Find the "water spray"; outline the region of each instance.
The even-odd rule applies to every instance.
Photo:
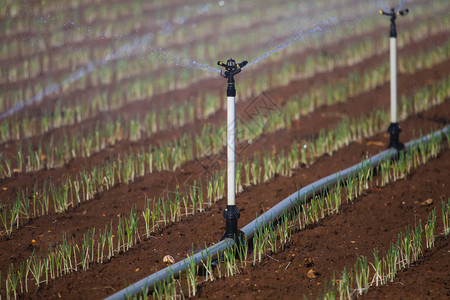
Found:
[[[326,30],[331,28],[332,23],[336,17],[332,16],[325,21],[317,24],[312,28],[307,31],[303,32],[304,31],[298,32],[292,37],[286,40],[275,48],[267,52],[261,56],[254,60],[250,62],[247,66],[248,67],[254,64],[258,63],[270,55],[278,52],[300,39],[305,40],[305,38],[317,32],[322,32]]]
[[[245,61],[237,63],[231,58],[225,63],[219,60],[218,65],[225,68],[225,72],[221,72],[221,76],[227,79],[227,206],[223,214],[226,221],[226,231],[222,239],[229,238],[236,240],[238,239],[238,229],[237,220],[239,219],[240,215],[235,202],[235,100],[236,92],[234,76],[241,72],[241,69],[249,62]]]
[[[403,145],[399,140],[399,136],[401,129],[398,123],[397,114],[397,55],[396,42],[397,36],[396,23],[395,23],[397,16],[405,16],[409,11],[408,9],[400,10],[396,11],[393,7],[389,12],[380,10],[380,14],[390,17],[391,26],[390,29],[390,85],[391,83],[390,92],[390,102],[391,118],[391,122],[389,126],[388,131],[390,135],[390,140],[388,148],[394,148],[400,151],[403,147]]]

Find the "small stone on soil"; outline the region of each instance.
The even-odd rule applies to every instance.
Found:
[[[428,206],[432,204],[433,204],[433,199],[430,198],[426,200],[421,203],[421,206]]]
[[[313,269],[310,269],[307,274],[307,276],[309,279],[313,279],[318,277],[319,276],[321,275]]]
[[[175,263],[175,259],[170,255],[166,255],[165,257],[164,255],[163,262],[168,264],[170,265]]]

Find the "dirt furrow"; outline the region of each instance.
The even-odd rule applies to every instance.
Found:
[[[65,297],[79,297],[86,293],[94,292],[97,297],[102,297],[111,292],[124,286],[124,277],[129,284],[152,272],[156,268],[160,269],[165,266],[161,258],[167,254],[171,254],[178,260],[185,257],[191,249],[211,244],[217,241],[224,232],[224,225],[222,213],[226,201],[221,200],[207,212],[185,218],[180,222],[169,226],[148,240],[139,244],[136,248],[114,258],[109,263],[101,265],[94,264],[89,271],[73,273],[53,282],[48,286],[42,287],[37,296],[45,295],[51,297],[59,293]],[[330,156],[325,156],[319,159],[313,166],[296,170],[291,178],[279,176],[272,180],[258,186],[250,186],[244,193],[237,195],[237,203],[241,213],[240,226],[245,225],[256,216],[296,190],[316,180],[360,161],[365,154],[375,154],[386,147],[386,138],[384,134],[379,134],[372,139],[354,143]],[[444,110],[442,106],[423,114],[409,119],[403,125],[402,139],[410,139],[413,135],[413,131],[418,132],[420,128],[425,131],[438,125],[431,120]],[[56,282],[64,282],[64,288],[55,290]],[[124,197],[121,201],[132,205],[127,200],[134,197]],[[92,212],[92,217],[101,215],[102,211]],[[103,278],[108,278],[108,287],[103,284]],[[87,281],[91,283],[82,284],[83,288],[79,287],[79,283]],[[92,275],[102,273],[94,279]],[[76,292],[70,288],[77,286]],[[446,105],[450,105],[447,100]]]
[[[441,201],[446,201],[449,196],[448,182],[444,179],[450,177],[450,151],[448,147],[439,157],[413,171],[407,179],[392,183],[383,188],[377,187],[372,188],[352,204],[345,204],[339,214],[326,217],[318,223],[294,234],[284,251],[272,253],[261,262],[243,269],[237,276],[202,284],[199,289],[198,299],[212,298],[263,299],[273,298],[298,299],[304,295],[313,300],[322,293],[325,283],[332,279],[334,273],[338,277],[345,267],[349,270],[354,267],[357,255],[368,257],[369,262],[373,262],[373,250],[377,249],[382,253],[391,243],[396,241],[399,233],[404,231],[406,226],[414,227],[416,217],[424,223],[435,205],[437,209],[436,233],[443,232],[442,218],[439,213]],[[403,273],[416,274],[408,281],[412,284],[414,278],[414,290],[408,293],[416,299],[427,299],[431,295],[443,299],[448,296],[448,285],[443,282],[448,276],[448,262],[447,267],[435,269],[436,274],[432,275],[422,268],[423,273],[417,273],[412,269]],[[400,292],[389,294],[386,287],[370,293],[372,299],[380,299],[386,296],[391,299],[399,297]],[[425,284],[431,277],[436,279],[439,275],[442,279],[437,284],[440,289],[430,291]],[[448,243],[441,240],[433,251],[441,255],[448,247]],[[311,278],[306,275],[312,268],[316,273],[317,278]],[[312,266],[305,266],[303,261],[309,258],[313,260]],[[433,205],[422,205],[426,199],[433,199]],[[397,291],[406,287],[397,286]],[[442,257],[438,260],[442,263]]]

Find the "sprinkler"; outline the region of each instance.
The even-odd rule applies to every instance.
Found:
[[[221,72],[221,76],[227,79],[227,206],[223,214],[226,221],[226,231],[222,239],[230,238],[236,241],[238,238],[238,231],[237,220],[239,219],[240,215],[235,202],[235,99],[236,93],[234,76],[241,72],[241,68],[247,64],[247,60],[237,64],[231,57],[225,64],[221,61],[218,61],[218,65],[225,68],[225,72]]]
[[[391,94],[391,99],[390,103],[391,113],[391,122],[387,131],[389,132],[390,136],[390,140],[388,148],[394,148],[398,150],[403,149],[403,144],[399,140],[399,136],[401,129],[398,123],[397,116],[397,65],[396,42],[397,36],[396,23],[395,23],[397,16],[405,16],[409,12],[408,8],[397,12],[394,8],[391,8],[390,12],[387,12],[380,10],[380,14],[390,17],[391,24],[390,31],[390,62]]]

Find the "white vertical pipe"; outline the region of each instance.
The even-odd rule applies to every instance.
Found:
[[[390,105],[391,115],[391,123],[397,123],[397,68],[396,45],[396,38],[391,36],[390,41],[390,81],[391,85],[390,89],[391,93],[391,101]]]
[[[228,96],[227,99],[227,205],[235,205],[235,97]]]

